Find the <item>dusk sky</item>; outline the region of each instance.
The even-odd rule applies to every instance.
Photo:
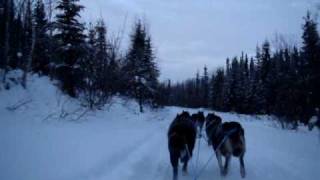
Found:
[[[160,80],[170,79],[178,81],[193,77],[197,70],[202,71],[204,65],[208,66],[209,71],[213,71],[218,67],[224,66],[226,58],[241,54],[242,50],[250,55],[254,55],[257,44],[261,44],[266,39],[272,40],[277,33],[282,35],[290,42],[300,45],[303,19],[308,9],[316,13],[316,8],[317,0],[156,0],[81,0],[81,3],[85,5],[86,9],[82,14],[85,21],[96,21],[98,18],[103,17],[109,29],[109,36],[119,33],[123,29],[125,29],[122,44],[123,48],[128,45],[128,37],[132,30],[132,25],[137,18],[142,18],[148,23],[149,29],[152,36],[157,58],[161,73]]]

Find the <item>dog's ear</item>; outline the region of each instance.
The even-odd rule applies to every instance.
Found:
[[[217,117],[217,121],[220,125],[222,123],[222,119],[219,117],[218,119]]]
[[[215,119],[213,114],[209,113],[206,118],[208,121],[214,121]]]
[[[188,111],[183,111],[181,114],[181,116],[185,116],[190,117],[190,115]]]
[[[211,113],[208,113],[206,117],[206,119],[209,119],[211,115]]]
[[[176,116],[176,119],[180,118],[181,116],[182,115],[178,113]]]

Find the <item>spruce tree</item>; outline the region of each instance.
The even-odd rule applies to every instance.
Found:
[[[269,82],[268,76],[270,72],[270,63],[271,59],[270,44],[268,41],[265,41],[262,46],[262,48],[258,66],[259,74],[258,90],[260,98],[259,98],[258,102],[259,106],[258,106],[262,113],[269,113],[269,106],[268,102],[270,86],[269,87],[270,80]],[[257,54],[259,53],[258,51]]]
[[[123,70],[126,75],[125,80],[127,83],[128,94],[133,97],[137,99],[140,107],[140,112],[143,112],[143,104],[153,104],[154,100],[154,96],[156,92],[156,88],[158,84],[158,79],[159,73],[155,61],[155,59],[152,48],[151,39],[146,30],[145,26],[139,20],[135,25],[133,34],[131,36],[131,42],[129,50]]]
[[[4,47],[2,48],[0,48],[0,69],[4,69],[4,60],[5,40],[6,32],[5,34],[6,21],[6,17],[5,10],[6,2],[5,0],[1,0],[0,3],[0,47]]]
[[[32,7],[31,0],[27,0],[26,3],[26,8],[24,16],[24,34],[25,32],[24,38],[25,36],[24,43],[24,55],[27,56],[30,52],[31,45],[32,41],[32,28],[33,24]],[[26,66],[26,62],[25,61],[23,66]]]
[[[1,66],[4,70],[4,71],[2,79],[2,83],[6,81],[6,74],[9,68],[8,65],[10,62],[10,55],[11,57],[10,51],[12,52],[11,46],[10,42],[12,42],[11,33],[13,22],[12,24],[14,17],[14,1],[12,0],[3,0],[5,1],[1,3],[3,8],[2,13],[3,16],[2,17],[3,21],[1,22],[0,23],[1,24],[0,27],[2,30],[3,34],[3,38],[1,38],[0,42],[2,41],[3,46],[0,47],[4,47],[0,49],[0,57],[2,56],[0,63],[0,68]]]
[[[315,20],[311,18],[311,15],[309,11],[304,19],[305,21],[303,27],[303,34],[302,38],[303,40],[302,55],[304,59],[308,73],[306,74],[307,88],[309,89],[310,97],[309,96],[310,102],[310,106],[313,107],[319,107],[320,105],[320,70],[319,72],[320,66],[320,40],[319,35],[317,29],[317,24]]]
[[[50,43],[49,40],[47,33],[48,26],[48,22],[46,17],[45,8],[44,4],[42,0],[37,0],[34,11],[35,29],[36,37],[35,48],[33,56],[33,60],[32,65],[33,71],[43,73],[47,75],[48,75],[49,71],[49,62],[50,64],[48,53],[49,53],[49,49],[48,44]]]
[[[241,105],[241,112],[244,113],[249,113],[250,103],[250,98],[251,94],[250,87],[251,83],[250,85],[249,70],[249,59],[247,55],[248,54],[245,54],[241,68],[241,84],[242,95],[243,99]]]
[[[223,97],[224,101],[223,106],[223,111],[230,111],[231,109],[231,92],[232,76],[231,69],[230,60],[228,57],[226,60],[226,70],[224,82],[223,89]]]
[[[155,59],[156,58],[154,53],[153,48],[151,37],[149,34],[146,38],[144,55],[143,62],[144,60],[143,66],[145,66],[145,71],[146,69],[145,75],[146,73],[146,80],[147,80],[146,84],[150,92],[150,95],[146,98],[150,98],[153,106],[157,106],[157,102],[154,99],[156,93],[157,95],[157,90],[159,82],[158,83],[159,71]]]
[[[86,44],[86,56],[80,62],[80,66],[82,73],[83,80],[81,88],[84,102],[85,105],[92,109],[99,105],[99,98],[97,95],[99,94],[98,83],[97,69],[96,67],[100,65],[97,62],[95,57],[96,53],[95,49],[96,37],[96,32],[91,22],[89,25],[88,32],[88,36]]]
[[[120,63],[122,59],[118,51],[118,48],[117,41],[111,40],[109,40],[107,44],[108,66],[108,78],[110,82],[109,85],[110,90],[109,88],[111,94],[114,95],[118,93],[123,93],[122,84],[124,84],[124,82],[122,80],[122,75],[120,75],[121,69],[121,65]]]
[[[189,86],[190,90],[189,90],[191,95],[192,93],[193,95],[192,99],[193,103],[193,106],[199,108],[201,105],[201,81],[199,72],[198,70],[196,74],[195,85],[194,91],[193,93],[191,86],[192,88],[192,84],[190,81]]]
[[[10,34],[10,43],[9,41],[10,47],[9,56],[10,56],[9,66],[14,69],[17,68],[23,68],[22,65],[23,59],[25,59],[25,57],[23,57],[23,52],[25,41],[25,36],[23,24],[22,17],[21,13],[18,13],[17,17],[12,21],[11,27],[9,32]]]
[[[32,5],[31,0],[28,0],[26,6],[26,10],[24,18],[25,41],[24,48],[24,54],[25,56],[23,64],[23,69],[24,71],[22,77],[22,85],[25,89],[27,86],[27,77],[28,73],[32,70],[32,60],[34,53],[35,43],[36,35],[34,21],[32,13]]]
[[[58,48],[56,50],[57,55],[60,62],[58,62],[59,66],[58,70],[59,77],[62,83],[62,89],[66,91],[70,96],[74,97],[76,96],[75,87],[77,77],[76,76],[76,66],[84,54],[84,41],[85,35],[83,34],[84,28],[83,24],[80,23],[78,19],[80,16],[80,12],[84,7],[76,3],[80,0],[59,0],[56,9],[58,10],[58,14],[56,16],[56,23],[57,32],[54,36],[58,44]]]
[[[237,56],[236,58],[235,56],[232,60],[230,72],[230,105],[229,107],[231,111],[237,111],[238,107],[237,104],[238,106],[240,91],[240,82],[239,80],[240,68],[238,60]]]
[[[250,59],[249,72],[249,76],[248,80],[249,82],[248,89],[247,89],[249,94],[248,103],[249,104],[248,108],[248,112],[251,113],[257,112],[256,111],[256,104],[258,97],[257,90],[256,92],[257,86],[257,75],[256,69],[255,62],[253,58]]]
[[[218,110],[224,110],[224,86],[225,82],[224,70],[220,68],[221,69],[218,69],[215,76],[213,81],[212,82],[212,105],[213,109]]]
[[[94,45],[95,51],[95,60],[97,64],[96,69],[98,73],[97,75],[100,80],[99,85],[99,87],[102,91],[104,95],[104,99],[107,100],[109,96],[110,92],[110,84],[111,79],[109,79],[108,64],[107,44],[107,40],[106,36],[107,30],[104,22],[101,18],[97,23],[96,27],[95,28],[96,34],[95,47]]]
[[[202,103],[201,105],[206,108],[208,107],[209,91],[209,79],[208,70],[206,66],[204,66],[203,76],[202,81]]]
[[[214,109],[215,103],[214,105],[215,100],[214,95],[215,97],[215,90],[214,85],[215,77],[215,73],[212,73],[209,83],[209,95],[208,104],[209,108]]]

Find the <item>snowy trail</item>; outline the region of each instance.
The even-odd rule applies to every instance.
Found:
[[[264,180],[283,179],[299,180],[308,179],[317,179],[319,173],[317,170],[319,163],[319,155],[317,155],[316,136],[307,132],[297,132],[277,129],[273,127],[267,126],[260,122],[251,122],[237,116],[231,116],[232,119],[239,120],[244,126],[246,130],[247,144],[248,148],[246,157],[247,175],[247,179],[266,179]],[[117,159],[112,168],[104,173],[101,177],[96,179],[151,179],[160,180],[171,179],[172,171],[169,161],[169,157],[167,147],[167,138],[166,136],[167,128],[177,112],[182,110],[173,108],[158,115],[162,116],[167,113],[167,117],[161,117],[166,121],[154,122],[152,128],[152,134],[147,134],[140,142],[134,143],[138,146],[128,148],[130,152],[119,152],[116,156],[120,155],[122,159]],[[192,161],[189,167],[189,174],[185,176],[179,175],[181,180],[193,180],[193,175],[198,172],[213,153],[212,148],[208,146],[204,139],[198,139]],[[220,177],[217,162],[215,156],[209,164],[200,175],[199,179],[207,180],[212,179],[232,179],[234,180],[241,179],[239,172],[239,164],[238,159],[233,158],[230,169],[229,175],[225,178]],[[199,149],[198,143],[200,143],[200,148],[199,161],[195,169],[196,154]],[[219,114],[225,119],[230,118],[230,114]],[[310,148],[306,150],[304,144]]]
[[[96,116],[93,122],[87,122],[79,124],[39,124],[31,126],[4,121],[0,126],[5,129],[0,132],[0,142],[6,142],[2,152],[0,167],[0,179],[16,180],[25,179],[58,179],[93,180],[116,179],[126,180],[137,179],[143,179],[166,180],[171,179],[172,173],[167,146],[167,128],[177,112],[183,110],[179,108],[167,108],[162,111],[144,115],[136,115],[129,117],[120,116],[119,120],[114,119],[100,120],[104,115]],[[245,158],[247,173],[246,179],[251,180],[261,179],[266,180],[282,179],[299,180],[316,180],[320,175],[318,170],[320,163],[316,132],[298,131],[299,132],[278,129],[267,125],[254,119],[250,121],[240,117],[221,113],[222,119],[228,119],[239,120],[243,125],[246,131],[247,151]],[[199,177],[200,180],[218,179],[225,179],[240,180],[239,163],[237,159],[233,157],[228,176],[224,178],[220,177],[217,163],[215,156]],[[196,143],[200,142],[200,150],[197,172],[213,153],[212,148],[208,146],[204,139],[198,139]],[[193,180],[195,168],[190,163],[189,168],[189,174],[185,176],[179,174],[181,180]],[[195,163],[198,145],[197,143],[191,163]],[[16,139],[15,142],[7,141]],[[110,118],[117,116],[113,114]],[[53,151],[54,146],[58,146]]]
[[[175,107],[169,107],[156,111],[146,110],[144,114],[137,113],[137,105],[131,101],[127,102],[117,98],[112,106],[99,111],[88,114],[84,120],[78,123],[53,120],[46,122],[40,121],[50,113],[56,111],[60,108],[57,104],[56,88],[50,85],[46,79],[35,79],[29,90],[16,89],[6,92],[0,92],[0,180],[119,180],[171,180],[172,172],[167,145],[167,130],[175,115],[183,110],[194,112],[199,110],[186,109]],[[244,126],[247,146],[245,161],[247,172],[246,180],[281,180],[285,179],[296,180],[318,180],[320,176],[320,145],[318,132],[315,130],[311,132],[307,131],[305,127],[299,127],[299,131],[285,130],[274,127],[267,117],[259,117],[239,115],[230,113],[218,113],[224,121],[238,121]],[[215,156],[201,174],[198,180],[240,180],[239,163],[235,157],[231,161],[229,174],[225,178],[220,177],[217,161]],[[197,141],[200,145],[200,150],[198,168],[194,168],[199,144],[196,144],[193,159],[189,166],[189,174],[185,176],[179,173],[179,180],[193,180],[194,173],[199,170],[213,153],[212,148],[202,139]],[[33,102],[15,112],[8,111],[5,107],[29,96]],[[74,109],[80,106],[71,100],[67,108]]]

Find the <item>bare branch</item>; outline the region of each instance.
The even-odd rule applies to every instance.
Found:
[[[30,99],[26,99],[18,101],[18,102],[13,105],[6,107],[6,109],[10,111],[14,111],[26,105],[27,104],[31,103],[32,101],[31,97]]]

